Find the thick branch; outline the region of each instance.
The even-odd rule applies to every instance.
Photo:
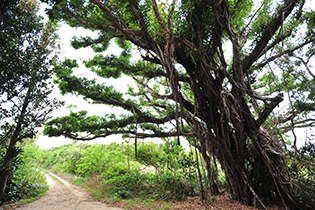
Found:
[[[268,104],[266,104],[266,106],[264,110],[262,111],[264,112],[259,113],[259,118],[255,121],[257,122],[257,126],[259,127],[265,122],[269,115],[278,104],[282,101],[283,101],[283,95],[282,93],[280,94],[276,97],[275,97],[273,101],[272,101]]]
[[[144,97],[148,100],[147,101],[153,105],[153,106],[164,109],[165,110],[167,110],[167,106],[165,104],[161,104],[157,103],[151,99],[145,94],[144,93]]]
[[[154,57],[152,58],[148,56],[140,56],[146,61],[148,61],[152,63],[162,65],[160,60],[158,58]]]
[[[130,6],[131,6],[139,21],[140,26],[141,30],[142,33],[146,40],[149,40],[150,42],[154,42],[154,41],[150,35],[149,33],[143,17],[142,13],[141,13],[138,5],[138,1],[134,0],[128,0],[130,4]]]
[[[196,45],[185,38],[180,38],[180,40],[184,43],[190,48],[194,50],[195,52],[200,53],[200,52]]]
[[[259,40],[256,44],[256,46],[252,52],[247,56],[243,62],[243,69],[245,73],[251,66],[261,55],[261,53],[265,48],[270,40],[274,35],[279,28],[283,23],[284,20],[288,17],[295,6],[297,4],[298,0],[288,0],[286,1],[285,1],[284,5],[280,7],[274,15],[272,20],[271,20],[269,25],[265,28]]]
[[[110,135],[125,134],[130,134],[134,135],[134,136],[130,136],[130,138],[135,138],[135,135],[139,138],[145,139],[146,138],[164,138],[168,137],[187,136],[193,136],[193,135],[190,131],[178,133],[176,132],[168,132],[150,133],[152,134],[146,133],[138,132],[127,130],[122,130],[120,131],[111,131],[105,134],[100,135],[96,135],[89,137],[90,136],[82,137],[78,137],[71,134],[62,134],[66,137],[75,140],[88,141],[100,138],[104,138],[110,136]]]
[[[261,96],[253,91],[252,94],[249,95],[254,98],[265,102],[268,101],[278,101],[279,99],[279,97],[283,97],[283,94],[279,94],[278,96],[274,97],[265,97]]]
[[[136,45],[141,47],[145,49],[151,49],[152,47],[147,44],[143,42],[139,41],[139,38],[142,38],[141,33],[142,35],[141,31],[138,30],[128,29],[123,28],[120,23],[121,21],[113,14],[112,13],[110,9],[108,8],[98,0],[90,0],[90,2],[96,5],[103,11],[107,14],[112,22],[113,27],[118,30],[130,41]],[[133,37],[135,34],[138,38],[138,39]],[[117,33],[116,30],[115,33]]]
[[[166,27],[163,20],[162,19],[160,13],[158,9],[157,4],[155,0],[151,0],[153,10],[156,18],[159,24],[164,31],[168,34],[172,33],[171,32],[169,29],[169,28]]]

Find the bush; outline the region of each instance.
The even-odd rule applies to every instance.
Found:
[[[91,145],[87,144],[79,144],[73,143],[75,144],[69,144],[58,147],[55,147],[48,150],[47,149],[43,150],[41,150],[41,155],[38,160],[41,167],[46,168],[52,168],[57,172],[61,171],[66,172],[73,174],[76,174],[77,167],[80,163],[79,161],[81,160],[82,156],[82,151],[83,151],[87,148],[91,147]]]
[[[104,178],[109,179],[113,177],[118,176],[125,173],[128,169],[127,161],[127,157],[122,153],[122,150],[119,145],[115,144],[111,144],[107,146],[105,145],[94,145],[82,151],[82,156],[80,159],[80,164],[78,164],[75,173],[79,175],[84,177],[91,176],[96,173],[101,174]]]
[[[5,194],[1,202],[1,203],[10,202],[15,202],[21,199],[27,198],[36,197],[46,192],[48,188],[47,185],[46,180],[43,174],[39,171],[34,168],[34,163],[33,158],[28,156],[29,152],[28,149],[32,148],[35,145],[28,147],[23,150],[19,149],[19,153],[13,160],[11,164],[10,173],[5,192]],[[6,150],[5,148],[0,148],[0,161],[2,164]]]
[[[126,172],[119,175],[114,176],[105,182],[110,185],[116,195],[125,196],[124,192],[130,192],[132,193],[127,195],[135,195],[156,198],[167,200],[168,199],[182,200],[189,196],[196,195],[195,189],[198,189],[197,185],[199,183],[196,178],[196,174],[194,169],[195,163],[190,154],[186,153],[181,147],[170,142],[163,145],[159,145],[152,143],[145,143],[138,145],[137,161],[146,166],[152,166],[156,169],[157,173],[151,172],[145,172],[141,171],[139,166],[132,164]],[[119,194],[123,191],[123,195]]]
[[[306,209],[315,209],[315,144],[309,143],[304,146],[300,148],[297,152],[288,152],[288,169],[289,175],[293,184],[296,196],[301,205]]]
[[[188,196],[192,196],[196,194],[195,190],[188,184],[187,180],[183,178],[180,174],[176,174],[170,171],[171,170],[166,170],[160,177],[157,173],[152,176],[152,181],[151,181],[154,187],[154,197],[157,197],[164,200],[174,199],[177,200],[183,200]]]

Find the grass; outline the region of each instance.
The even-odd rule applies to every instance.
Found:
[[[90,177],[84,178],[72,175],[71,174],[71,178],[70,182],[78,186],[86,188],[90,192],[93,199],[98,200],[110,204],[118,203],[122,205],[124,209],[141,209],[164,210],[174,210],[175,206],[172,202],[162,201],[147,198],[143,197],[133,197],[129,199],[123,199],[119,196],[112,192],[111,188],[108,188],[106,184],[100,184],[104,181],[100,176],[96,175]]]
[[[134,198],[132,199],[124,200],[126,210],[127,209],[144,209],[144,208],[152,210],[173,210],[175,209],[175,205],[171,202],[165,202],[167,201],[159,202],[152,199],[144,199],[138,198]]]
[[[33,197],[31,198],[25,199],[20,201],[20,205],[24,205],[30,203],[31,203],[39,199],[39,197]]]
[[[58,179],[58,178],[53,175],[50,174],[48,170],[41,168],[39,168],[37,169],[47,174],[54,180],[61,184],[65,184]]]
[[[71,179],[71,183],[75,184],[73,185],[84,187],[85,183],[85,182],[84,178],[80,177],[73,177],[75,178]]]
[[[133,199],[122,200],[122,198],[120,202],[121,206],[119,207],[122,207],[127,210],[134,209],[142,209],[159,210],[173,210],[175,209],[175,205],[171,202],[167,202],[163,201],[163,202],[156,201],[152,199],[147,199],[135,198],[131,198]]]
[[[39,167],[36,168],[36,169],[43,172],[48,174],[49,173],[46,169]]]
[[[42,186],[42,189],[35,194],[34,195],[34,192],[32,196],[38,195],[36,197],[28,197],[32,191],[31,191],[28,189],[27,189],[29,193],[24,193],[23,197],[19,201],[10,203],[4,204],[0,206],[0,210],[16,208],[26,204],[31,203],[37,200],[41,197],[47,194],[48,188],[45,176],[39,172],[45,172],[45,170],[31,165],[31,166],[26,168],[28,169],[24,171],[28,172],[25,174],[24,175],[25,178],[31,180],[32,182]],[[34,190],[33,188],[30,189]]]
[[[50,174],[48,175],[54,180],[61,184],[65,184],[61,181],[56,177]]]
[[[148,208],[151,208],[155,206],[155,201],[151,199],[145,199],[145,201],[144,199],[142,203]]]

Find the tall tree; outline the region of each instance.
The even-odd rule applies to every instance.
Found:
[[[38,10],[38,1],[1,1],[0,31],[0,75],[0,124],[1,128],[0,133],[0,146],[6,148],[6,153],[4,159],[0,161],[1,166],[0,171],[0,201],[3,198],[7,181],[10,174],[10,168],[12,160],[18,153],[17,143],[25,138],[33,138],[36,134],[35,128],[41,126],[47,119],[48,114],[60,104],[56,99],[48,99],[48,95],[51,93],[52,85],[48,83],[52,76],[52,63],[56,58],[53,53],[57,47],[56,36],[56,25],[51,22],[44,25],[36,14]]]
[[[276,196],[288,209],[299,209],[286,178],[284,158],[278,140],[269,135],[268,129],[261,129],[271,113],[284,98],[281,89],[266,93],[257,88],[257,84],[264,76],[271,62],[279,61],[286,56],[310,46],[314,41],[314,37],[308,35],[315,30],[307,19],[314,12],[304,10],[305,1],[292,0],[280,1],[267,0],[254,2],[247,0],[165,1],[158,4],[155,0],[139,1],[132,0],[110,1],[91,0],[87,2],[78,0],[62,1],[47,1],[52,7],[48,12],[51,18],[64,20],[73,27],[83,27],[98,32],[99,36],[95,39],[88,37],[76,38],[72,43],[75,48],[91,46],[95,51],[101,53],[108,49],[109,41],[115,38],[124,51],[118,56],[105,56],[100,54],[85,64],[100,76],[107,78],[118,78],[122,73],[131,77],[140,85],[138,94],[134,90],[129,93],[138,99],[126,98],[111,87],[71,75],[77,65],[75,61],[66,60],[55,68],[58,79],[59,86],[63,93],[74,93],[79,94],[98,103],[121,107],[129,111],[129,115],[118,118],[109,115],[104,117],[88,116],[86,112],[73,113],[69,116],[55,119],[49,122],[45,129],[46,134],[53,136],[63,135],[70,138],[81,140],[87,140],[119,133],[133,134],[137,137],[158,137],[182,135],[198,137],[198,142],[192,142],[202,153],[209,167],[210,154],[218,159],[225,172],[233,198],[247,204],[259,203],[266,209],[260,198]],[[135,45],[141,54],[143,62],[130,63],[130,50],[128,43]],[[301,25],[307,25],[306,34],[302,34],[298,43],[295,38]],[[168,131],[162,127],[167,123],[174,124],[174,130]],[[151,87],[153,79],[160,85],[160,91],[155,87]],[[224,47],[231,45],[230,53],[225,52]],[[139,133],[137,129],[139,125],[145,132]],[[293,45],[283,45],[289,41]]]

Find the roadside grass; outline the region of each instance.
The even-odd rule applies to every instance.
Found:
[[[56,177],[50,174],[48,170],[41,168],[39,168],[37,169],[47,174],[54,180],[61,184],[65,184],[62,182]]]
[[[24,205],[30,203],[31,203],[37,200],[42,196],[44,195],[40,195],[39,197],[34,197],[23,200],[20,201],[20,205]]]
[[[138,198],[135,198],[131,199],[123,200],[122,203],[124,204],[124,208],[128,210],[135,209],[140,209],[165,210],[172,210],[176,209],[174,204],[170,202],[162,201],[164,202],[159,202],[155,200],[151,199],[144,199]]]
[[[50,174],[48,174],[51,178],[61,184],[65,184],[61,181],[56,177]]]
[[[93,199],[101,201],[110,205],[115,203],[115,206],[120,206],[127,210],[130,209],[139,209],[162,210],[175,210],[175,204],[171,201],[164,201],[147,198],[143,196],[140,197],[134,196],[128,199],[123,199],[118,195],[112,192],[112,189],[107,186],[106,184],[102,184],[103,178],[96,174],[91,177],[84,178],[70,174],[68,174],[71,178],[70,182],[77,186],[86,188],[90,193]]]
[[[30,166],[32,167],[26,167],[28,168],[23,170],[27,172],[24,176],[24,180],[28,180],[31,179],[36,182],[36,186],[40,186],[40,190],[36,189],[37,194],[32,191],[30,191],[35,189],[30,189],[28,194],[26,194],[22,195],[21,199],[17,201],[11,201],[11,202],[0,205],[0,210],[14,209],[26,204],[31,203],[41,198],[41,197],[46,195],[48,190],[48,186],[44,176],[38,171],[40,171],[44,173],[41,169],[34,166]],[[23,183],[19,184],[22,185]]]
[[[74,177],[71,179],[71,183],[72,183],[77,186],[84,187],[85,186],[85,182],[84,178],[80,177]]]

